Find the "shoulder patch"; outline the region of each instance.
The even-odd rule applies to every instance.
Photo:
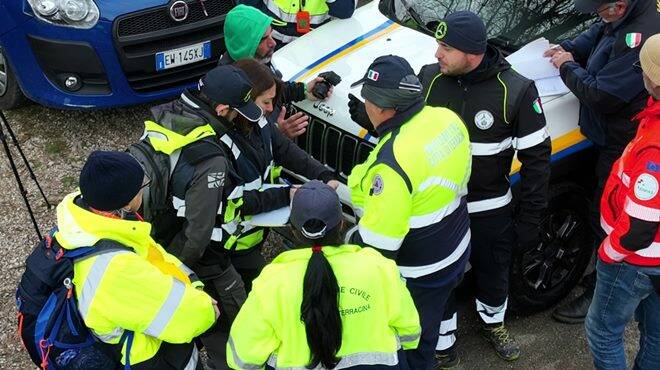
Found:
[[[532,107],[537,114],[542,114],[543,112],[542,104],[541,101],[540,97],[533,101]]]
[[[642,173],[637,179],[635,183],[634,192],[635,196],[640,200],[645,201],[652,199],[658,194],[659,186],[657,179],[653,176],[647,173]]]
[[[382,193],[383,192],[384,184],[382,177],[378,174],[376,174],[373,180],[372,185],[370,191],[370,195],[378,195]]]
[[[625,38],[626,44],[630,49],[635,48],[641,44],[642,38],[642,34],[640,33],[628,33]]]

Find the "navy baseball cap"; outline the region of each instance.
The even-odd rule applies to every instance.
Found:
[[[615,2],[615,0],[574,0],[574,8],[578,11],[582,13],[595,13],[599,7],[603,6],[602,5]]]
[[[407,107],[412,103],[418,100],[422,92],[422,85],[411,66],[404,58],[393,55],[387,55],[376,58],[373,63],[369,66],[366,73],[363,78],[351,85],[351,88],[363,84],[361,92],[362,97],[370,101],[379,107],[384,108],[393,108],[398,109]]]
[[[327,232],[335,228],[342,221],[342,211],[339,198],[335,190],[328,185],[318,180],[312,180],[300,187],[295,193],[291,204],[290,223],[297,229],[308,239],[319,239],[325,236]],[[306,229],[306,224],[311,221],[319,221],[323,226],[317,230],[310,230]]]
[[[199,80],[199,90],[216,103],[227,105],[237,111],[249,121],[256,122],[260,119],[263,113],[261,109],[253,101],[251,95],[253,86],[245,72],[234,66],[227,65],[216,67],[211,70]]]

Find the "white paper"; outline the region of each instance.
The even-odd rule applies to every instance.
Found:
[[[565,94],[571,91],[568,88],[561,79],[560,77],[549,77],[551,78],[540,79],[535,81],[536,86],[540,97],[555,95]]]
[[[244,225],[249,225],[263,227],[280,227],[284,226],[288,223],[291,209],[287,206],[276,210],[255,215],[249,220],[243,222]]]
[[[569,89],[565,85],[559,76],[559,71],[550,61],[550,57],[544,57],[543,53],[550,48],[550,44],[548,40],[544,38],[540,38],[531,42],[506,58],[514,70],[525,77],[535,81],[535,83],[540,97],[569,93]]]

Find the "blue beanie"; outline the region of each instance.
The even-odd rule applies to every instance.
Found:
[[[88,206],[101,211],[117,210],[125,206],[138,194],[144,179],[144,171],[139,163],[129,153],[112,151],[94,151],[89,156],[80,174],[79,184],[83,199]]]
[[[484,54],[487,46],[487,31],[484,23],[480,17],[469,11],[457,11],[447,16],[444,20],[440,21],[436,29],[435,38],[439,41],[443,42],[448,45],[465,53],[474,54]]]

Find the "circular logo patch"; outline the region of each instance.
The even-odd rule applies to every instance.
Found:
[[[483,110],[478,112],[475,116],[474,120],[475,124],[478,128],[482,130],[486,130],[493,126],[494,120],[494,118],[492,114],[488,111],[487,110]]]
[[[435,36],[435,37],[437,40],[441,40],[446,36],[447,30],[447,26],[446,22],[443,21],[439,23],[436,29]]]
[[[370,195],[378,195],[382,193],[383,192],[384,184],[383,180],[381,176],[377,174],[374,178],[373,181],[370,193]]]
[[[645,201],[649,200],[653,198],[657,195],[659,188],[658,182],[655,177],[646,173],[642,173],[637,179],[634,190],[635,196],[639,199]]]

